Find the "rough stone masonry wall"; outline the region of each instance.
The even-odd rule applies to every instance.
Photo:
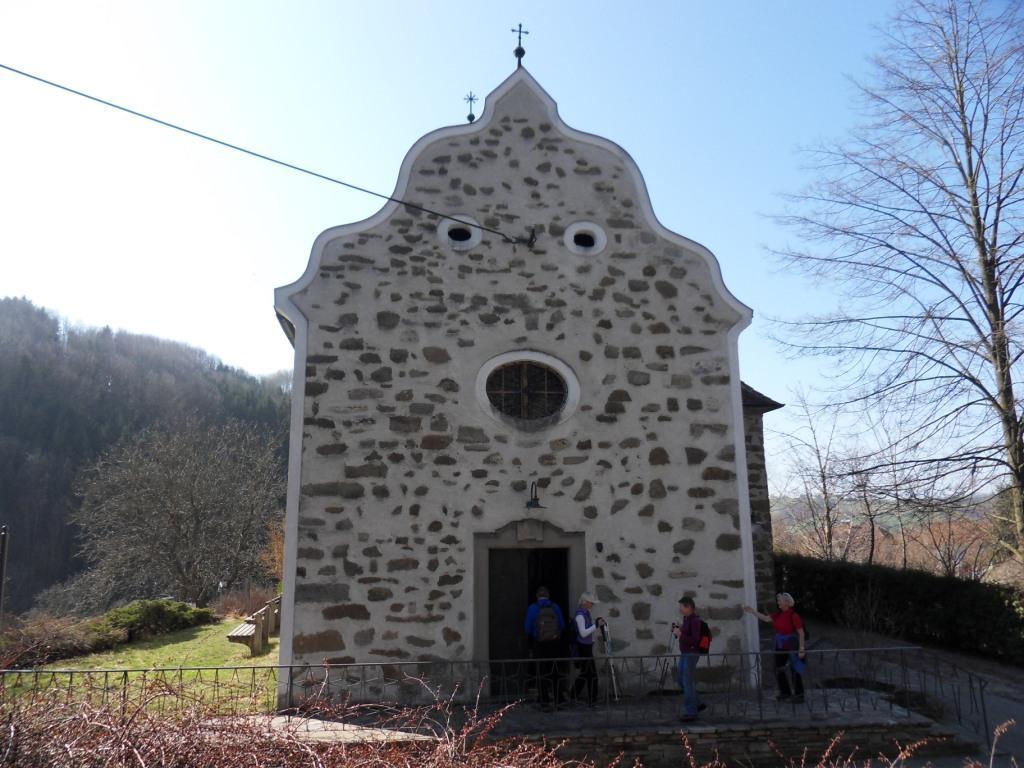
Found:
[[[316,281],[291,299],[309,319],[293,641],[294,662],[467,658],[472,654],[472,537],[528,516],[523,507],[530,481],[537,481],[546,508],[532,515],[567,531],[585,532],[588,580],[616,624],[619,643],[626,653],[661,653],[680,594],[695,594],[719,635],[715,650],[741,649],[743,580],[731,387],[726,334],[740,316],[717,295],[704,259],[650,232],[637,208],[637,191],[619,153],[562,136],[531,88],[519,82],[497,104],[493,119],[467,135],[440,139],[420,153],[413,166],[406,199],[516,234],[536,227],[535,247],[513,246],[490,234],[469,251],[454,251],[436,237],[437,218],[408,208],[363,233],[341,235],[326,245]],[[524,433],[487,415],[474,394],[475,375],[488,358],[522,348],[557,356],[573,369],[581,384],[581,402],[571,420],[540,433]],[[580,220],[597,221],[609,235],[608,247],[598,256],[575,256],[561,242],[565,226]]]

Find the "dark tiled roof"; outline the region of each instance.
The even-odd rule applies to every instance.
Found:
[[[784,407],[784,404],[775,401],[741,381],[741,389],[742,405],[744,409],[759,410],[763,412],[769,412]]]
[[[282,314],[278,313],[277,318],[289,340],[290,344],[294,347],[295,343],[295,329],[292,323],[286,318]]]

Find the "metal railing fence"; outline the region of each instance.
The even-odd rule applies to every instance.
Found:
[[[374,703],[392,706],[418,706],[444,699],[487,712],[518,702],[511,724],[526,730],[541,730],[562,718],[584,719],[591,726],[672,724],[682,713],[682,698],[676,681],[679,655],[595,657],[590,671],[581,659],[434,660],[286,666],[186,667],[165,669],[41,670],[0,670],[0,706],[9,707],[46,697],[49,701],[86,701],[101,706],[134,707],[169,713],[199,706],[224,715],[310,710],[332,702]],[[717,653],[700,657],[695,677],[703,706],[701,718],[713,721],[758,722],[802,717],[860,717],[866,713],[883,713],[887,719],[925,717],[956,725],[978,739],[989,737],[984,680],[971,672],[923,654],[917,647],[808,650],[802,698],[777,699],[775,652]],[[593,689],[588,685],[588,671],[597,673]]]

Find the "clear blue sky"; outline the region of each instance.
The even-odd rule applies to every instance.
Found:
[[[782,209],[778,194],[803,186],[798,147],[841,135],[855,119],[849,77],[863,76],[892,2],[522,2],[500,7],[486,2],[272,2],[183,0],[171,3],[6,1],[0,4],[0,62],[268,154],[390,194],[404,153],[424,132],[465,119],[464,93],[487,94],[514,69],[512,26],[525,24],[526,66],[555,99],[567,124],[615,140],[633,155],[645,175],[655,210],[664,225],[704,244],[716,254],[731,292],[755,309],[755,324],[741,340],[742,377],[769,395],[785,402],[796,383],[814,384],[815,367],[786,361],[764,336],[764,318],[822,306],[830,301],[776,267],[764,249],[793,239],[767,216]],[[291,350],[274,317],[272,290],[302,274],[314,237],[325,228],[367,217],[380,201],[193,139],[0,70],[0,295],[24,296],[76,322],[162,336],[204,348],[228,363],[261,374],[291,367]]]

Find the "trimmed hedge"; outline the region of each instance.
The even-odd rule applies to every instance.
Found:
[[[792,554],[775,553],[776,584],[779,590],[793,593],[799,613],[843,625],[901,638],[912,642],[938,646],[997,659],[1024,666],[1024,592],[1005,586],[938,576],[926,572],[843,562],[830,562]]]
[[[211,609],[194,607],[187,604],[169,600],[138,600],[110,611],[95,620],[94,628],[101,633],[108,628],[115,630],[123,630],[130,641],[150,636],[164,634],[213,622],[215,618]]]
[[[0,636],[0,667],[19,668],[36,666],[64,659],[110,649],[131,641],[172,632],[214,622],[216,618],[209,608],[197,608],[170,600],[139,600],[109,611],[101,616],[84,619],[38,615],[12,623]]]

